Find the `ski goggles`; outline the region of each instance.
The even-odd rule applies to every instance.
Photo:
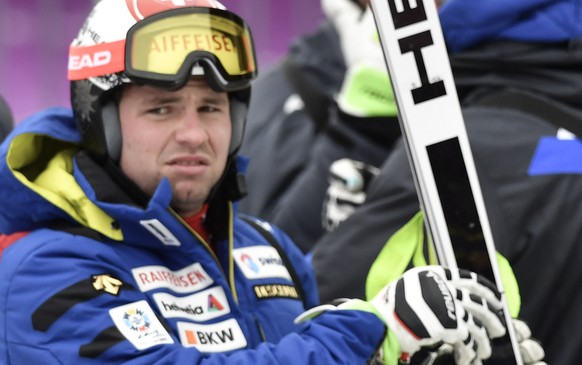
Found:
[[[128,78],[134,82],[172,89],[176,89],[184,85],[194,75],[204,75],[211,86],[216,89],[229,92],[246,88],[257,75],[257,68],[254,47],[250,30],[243,20],[235,14],[221,9],[197,7],[188,7],[169,10],[155,14],[136,23],[129,29],[125,40],[85,47],[71,47],[69,61],[69,80],[77,80],[92,77],[96,77],[123,71]]]
[[[225,91],[232,91],[247,87],[250,81],[256,77],[257,72],[253,42],[249,28],[240,17],[228,11],[211,8],[180,8],[156,14],[137,23],[128,31],[125,48],[125,74],[131,79],[136,81],[168,88],[176,88],[185,84],[193,74],[201,74],[203,69],[205,75],[212,74],[215,85],[211,85]]]

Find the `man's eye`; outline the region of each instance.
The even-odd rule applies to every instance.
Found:
[[[216,107],[211,105],[204,105],[206,106],[201,106],[199,109],[200,112],[206,112],[208,113],[220,111],[218,110],[220,109]]]
[[[148,111],[149,114],[160,115],[165,115],[169,113],[169,108],[164,106],[165,107],[161,107],[153,108],[149,110]]]

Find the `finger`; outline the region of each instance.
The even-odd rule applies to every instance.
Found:
[[[472,294],[482,297],[494,307],[498,310],[503,308],[500,298],[501,296],[493,284],[485,278],[467,270],[459,269],[451,269],[438,265],[431,265],[423,267],[424,269],[430,270],[440,275],[445,278],[450,289],[453,293],[458,289],[463,289]]]
[[[457,289],[455,292],[455,297],[468,312],[469,312],[485,327],[490,338],[495,338],[503,336],[506,332],[506,329],[499,310],[482,297],[473,294],[465,289]]]
[[[479,320],[475,318],[468,312],[468,314],[465,320],[472,336],[476,344],[477,358],[482,359],[486,359],[490,357],[492,353],[492,349],[490,341],[488,335],[487,331]]]
[[[545,352],[543,348],[539,342],[533,339],[526,339],[526,340],[519,342],[519,346],[521,355],[524,362],[524,364],[538,364],[545,356]]]
[[[473,362],[477,357],[476,344],[469,332],[468,335],[463,341],[458,342],[453,345],[454,349],[455,365],[468,365],[473,364]]]
[[[503,304],[501,300],[501,296],[495,284],[483,276],[465,269],[452,270],[444,268],[447,279],[449,280],[457,287],[466,289],[473,294],[478,295],[484,298],[495,308],[499,310],[503,308]]]
[[[523,321],[519,319],[513,319],[513,322],[515,330],[518,340],[518,342],[524,341],[525,339],[529,339],[531,336],[531,331],[528,325]]]

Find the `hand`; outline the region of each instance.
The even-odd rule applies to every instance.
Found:
[[[449,270],[439,266],[426,266],[411,269],[404,273],[401,278],[382,289],[371,302],[399,342],[402,360],[407,360],[420,349],[430,347],[435,349],[443,344],[452,346],[456,364],[467,365],[474,361],[488,358],[491,354],[490,339],[503,336],[506,330],[499,315],[502,305],[499,294],[492,283],[484,278],[465,270]]]
[[[347,66],[347,71],[337,101],[341,110],[351,115],[363,117],[388,116],[394,116],[398,114],[385,61],[382,51],[373,15],[369,6],[363,11],[353,0],[322,0],[323,12],[338,32],[343,55]]]
[[[361,162],[346,158],[334,161],[330,167],[329,176],[329,186],[327,190],[322,212],[322,224],[324,229],[328,232],[333,231],[339,224],[350,216],[358,206],[364,202],[366,195],[366,190],[370,182],[374,176],[378,175],[379,169],[371,165],[367,165]]]

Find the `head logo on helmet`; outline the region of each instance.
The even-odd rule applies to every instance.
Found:
[[[223,5],[217,1],[213,0],[126,0],[127,7],[136,20],[140,20],[151,15],[167,10],[173,9],[179,7],[207,7],[211,8],[226,9]]]

